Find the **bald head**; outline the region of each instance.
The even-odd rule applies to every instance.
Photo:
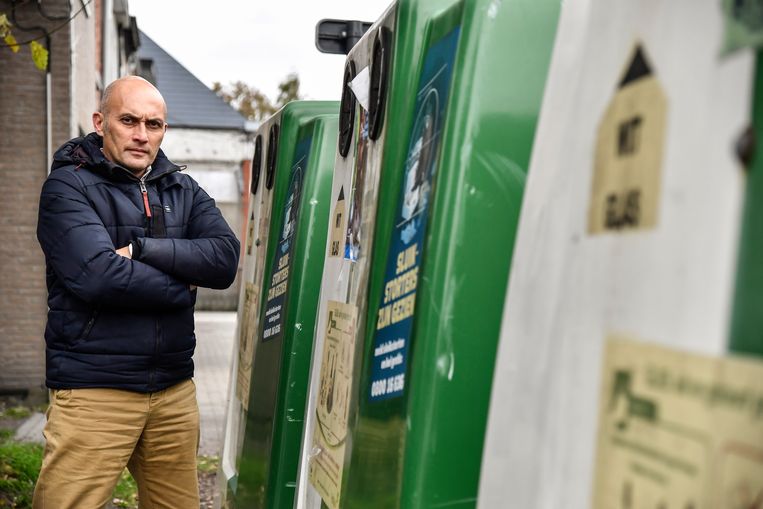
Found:
[[[99,110],[93,114],[93,123],[97,133],[103,137],[103,152],[106,158],[133,172],[137,176],[141,176],[154,160],[166,130],[166,104],[159,91],[150,83],[144,79],[136,76],[128,76],[117,80],[108,85],[104,91]]]
[[[100,102],[98,111],[106,115],[110,107],[110,102],[115,94],[125,87],[129,90],[136,88],[145,88],[148,90],[153,90],[164,105],[164,100],[159,91],[153,84],[141,77],[137,76],[126,76],[113,81],[103,91]],[[166,105],[165,103],[164,110],[166,117]]]

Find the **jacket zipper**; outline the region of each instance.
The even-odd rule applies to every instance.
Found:
[[[144,206],[145,214],[147,218],[151,218],[152,216],[151,210],[148,197],[147,190],[145,183],[145,176],[139,180],[139,185],[141,192]]]
[[[91,316],[84,329],[81,335],[80,334],[80,339],[83,340],[87,338],[91,331],[98,316],[98,311],[94,311]]]
[[[79,335],[75,340],[69,347],[69,349],[73,348],[85,341],[86,341],[94,325],[99,314],[99,310],[94,310],[91,314],[89,319]]]

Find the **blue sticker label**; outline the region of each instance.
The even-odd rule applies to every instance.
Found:
[[[405,386],[406,361],[410,347],[410,339],[415,312],[416,294],[430,199],[436,171],[453,67],[460,30],[456,28],[427,50],[415,104],[415,116],[410,138],[396,218],[388,253],[383,292],[377,318],[372,357],[372,373],[369,397],[373,401],[402,396]]]
[[[301,201],[303,179],[307,166],[312,138],[308,137],[300,142],[297,146],[291,170],[287,197],[283,212],[279,238],[274,258],[270,281],[266,298],[265,316],[263,320],[262,337],[263,341],[282,338],[288,292],[288,285],[290,278],[290,258],[294,242]]]

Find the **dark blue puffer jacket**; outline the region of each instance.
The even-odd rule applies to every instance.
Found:
[[[37,236],[46,257],[49,314],[46,330],[46,384],[51,388],[109,387],[144,392],[161,390],[193,376],[192,356],[195,346],[193,311],[195,296],[189,285],[222,289],[232,284],[237,270],[239,243],[209,196],[160,151],[145,182],[149,206],[147,212],[138,179],[131,172],[106,160],[100,149],[102,140],[96,133],[67,142],[55,154],[52,170],[41,191]],[[117,255],[114,250],[125,246],[135,240],[133,260]]]

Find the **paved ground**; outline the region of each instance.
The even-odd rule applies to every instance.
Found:
[[[201,431],[200,454],[219,456],[221,452],[230,369],[236,324],[236,312],[195,312],[196,322],[197,347],[194,358],[195,362],[195,379],[201,419]],[[43,442],[42,430],[46,420],[42,413],[35,413],[16,430],[16,440]]]
[[[200,454],[220,456],[223,436],[230,370],[237,316],[235,312],[203,312],[197,311],[195,315],[196,321],[197,348],[194,356],[195,364],[195,379],[201,419],[201,433]]]

